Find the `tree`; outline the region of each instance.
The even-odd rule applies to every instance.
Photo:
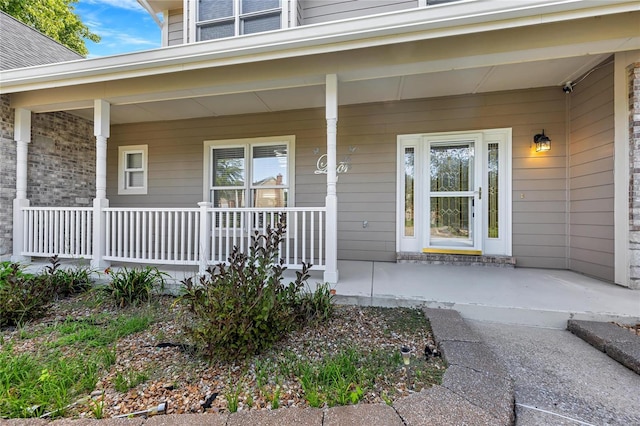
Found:
[[[79,0],[0,0],[0,10],[1,10],[28,25],[84,56],[88,55],[88,50],[85,44],[85,39],[98,43],[101,37],[91,32],[87,26],[83,23],[78,15],[74,13],[74,5]]]

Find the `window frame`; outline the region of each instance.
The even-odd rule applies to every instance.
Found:
[[[247,208],[260,208],[254,206],[253,194],[252,191],[256,189],[277,189],[284,188],[287,192],[287,204],[283,208],[295,206],[295,135],[286,135],[284,136],[265,137],[221,140],[205,140],[203,152],[203,198],[206,202],[213,203],[212,191],[228,188],[238,189],[241,187],[216,187],[213,183],[213,149],[237,148],[241,146],[244,150],[245,169],[244,184],[242,188],[244,191],[244,196],[243,205]],[[287,146],[287,185],[279,185],[255,186],[253,180],[254,171],[253,168],[253,147],[260,146],[276,145],[277,144],[283,144]]]
[[[145,145],[140,145],[118,146],[118,153],[119,159],[118,164],[118,195],[146,195],[148,192],[148,145],[144,144]],[[141,187],[127,187],[127,173],[132,172],[127,167],[127,156],[131,154],[142,154],[142,165],[141,169],[135,169],[132,171],[141,171],[143,174],[143,182]]]
[[[191,15],[193,24],[191,30],[192,40],[197,42],[226,39],[243,35],[259,34],[263,32],[245,34],[243,30],[245,20],[258,17],[265,17],[277,14],[280,14],[280,26],[277,30],[288,28],[288,10],[289,0],[280,0],[280,6],[276,8],[267,9],[255,12],[245,13],[241,13],[242,3],[243,0],[230,0],[233,4],[233,15],[225,17],[203,20],[199,20],[199,0],[188,0],[191,4],[190,10],[192,11]],[[225,23],[233,22],[234,32],[232,36],[202,40],[200,36],[200,31],[201,27],[212,24]],[[271,32],[276,30],[267,30]]]

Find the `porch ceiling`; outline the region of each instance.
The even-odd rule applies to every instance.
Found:
[[[609,54],[594,55],[472,68],[346,81],[341,82],[339,88],[339,105],[436,97],[541,87],[558,86],[559,91],[566,81],[574,80],[605,59]],[[171,120],[323,107],[325,100],[324,86],[321,81],[312,81],[307,85],[293,87],[215,95],[205,95],[206,90],[193,90],[190,97],[185,98],[111,105],[111,123],[118,124],[164,120]],[[84,108],[69,112],[88,119],[93,119],[93,108]]]

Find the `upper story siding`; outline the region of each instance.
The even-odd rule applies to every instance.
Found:
[[[286,24],[290,28],[300,26],[324,23],[340,20],[367,16],[415,8],[432,6],[446,3],[455,2],[461,0],[283,0],[283,13],[286,13]],[[166,47],[186,43],[196,42],[191,26],[195,26],[196,22],[190,22],[190,16],[195,16],[195,11],[176,9],[167,12],[167,34],[162,42]],[[191,7],[195,7],[195,2],[190,2]],[[187,28],[186,38],[184,32]]]
[[[168,46],[179,45],[184,43],[184,22],[185,16],[183,13],[183,8],[178,10],[170,10],[168,13],[168,35],[167,44]]]
[[[306,25],[364,16],[418,7],[418,0],[313,0],[299,0],[302,18],[301,24]]]

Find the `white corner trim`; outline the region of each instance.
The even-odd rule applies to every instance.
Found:
[[[629,231],[629,167],[629,122],[627,65],[635,61],[640,61],[640,51],[620,53],[615,54],[614,75],[614,215],[614,283],[629,287],[630,272]]]

